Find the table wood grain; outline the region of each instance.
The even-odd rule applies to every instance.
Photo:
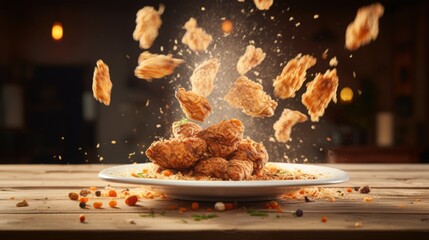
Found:
[[[77,201],[72,201],[67,196],[69,192],[76,192],[94,186],[104,192],[107,185],[119,191],[128,188],[132,191],[138,188],[134,185],[110,183],[98,179],[97,172],[113,165],[0,165],[0,239],[98,239],[203,239],[384,239],[410,239],[425,238],[429,236],[429,165],[417,164],[322,164],[326,166],[338,168],[350,173],[351,181],[342,184],[325,186],[323,188],[344,191],[350,187],[368,185],[372,188],[370,194],[362,194],[358,192],[346,193],[345,198],[338,198],[333,202],[326,199],[319,199],[314,202],[307,202],[295,199],[277,199],[284,212],[271,211],[264,217],[250,216],[245,209],[253,209],[267,211],[264,207],[267,202],[247,202],[237,203],[237,208],[216,214],[216,218],[199,221],[192,219],[194,214],[208,214],[207,209],[213,207],[214,202],[200,202],[200,210],[190,210],[191,202],[171,199],[142,199],[136,207],[125,206],[123,198],[116,198],[118,205],[117,209],[108,207],[109,196],[97,198],[104,203],[102,210],[91,207],[84,209],[79,208]],[[304,212],[304,217],[293,217],[292,212],[300,207]],[[29,203],[29,207],[16,207],[16,203],[25,199]],[[188,212],[182,213],[170,206],[189,208]],[[80,214],[85,214],[86,218],[85,224],[79,221]],[[329,219],[326,223],[320,222],[323,215]],[[362,201],[364,197],[372,198],[371,202]],[[95,201],[96,197],[90,194],[90,202]],[[363,224],[357,227],[356,223]]]

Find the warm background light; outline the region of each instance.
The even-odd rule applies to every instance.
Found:
[[[342,87],[340,94],[340,98],[342,102],[347,102],[347,103],[352,101],[353,99],[353,91],[352,89],[348,87],[344,87],[343,89]]]
[[[51,35],[54,40],[58,41],[62,39],[63,35],[63,28],[61,23],[59,22],[55,22],[52,27]]]

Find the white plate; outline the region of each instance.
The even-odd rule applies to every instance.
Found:
[[[254,181],[206,181],[174,180],[156,179],[138,178],[131,176],[131,172],[141,172],[143,168],[148,167],[150,163],[136,164],[122,165],[108,168],[99,172],[98,176],[103,180],[121,183],[127,183],[143,185],[149,189],[167,194],[169,198],[188,200],[215,201],[255,201],[275,199],[281,195],[297,189],[304,186],[311,186],[341,183],[349,180],[348,174],[341,170],[333,168],[315,165],[303,164],[275,163],[269,163],[288,170],[300,170],[305,173],[310,173],[316,175],[321,174],[322,176],[316,179],[304,180],[276,180]]]

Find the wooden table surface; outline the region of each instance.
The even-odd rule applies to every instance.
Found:
[[[266,202],[248,202],[238,203],[236,209],[215,213],[218,217],[206,220],[197,221],[191,216],[197,214],[208,214],[207,209],[213,207],[214,202],[201,202],[199,211],[190,210],[182,214],[178,209],[169,209],[173,206],[190,208],[192,202],[167,199],[141,199],[136,207],[126,206],[123,198],[117,198],[118,208],[110,208],[107,204],[111,197],[99,197],[104,205],[102,209],[95,209],[91,206],[86,209],[79,208],[77,201],[73,201],[68,198],[68,193],[95,186],[105,194],[107,184],[119,191],[128,188],[133,192],[137,186],[104,182],[97,177],[97,172],[111,165],[0,165],[0,239],[114,239],[270,239],[421,239],[429,236],[429,165],[417,164],[326,164],[324,165],[341,169],[349,173],[351,180],[343,184],[324,186],[325,190],[342,191],[346,193],[344,198],[337,198],[332,202],[326,199],[317,199],[314,203],[296,199],[276,199],[284,212],[264,209]],[[355,191],[348,193],[346,188],[367,185],[371,187],[370,194],[363,194]],[[250,208],[269,212],[266,217],[250,216],[246,210]],[[299,208],[305,212],[302,217],[294,217],[291,212]],[[29,207],[16,207],[16,203],[25,199],[29,202]],[[80,214],[85,214],[86,218],[85,224],[79,221]],[[96,201],[94,195],[89,195],[90,202]],[[329,219],[324,224],[320,219],[325,216]],[[371,202],[362,201],[366,197],[372,198]]]

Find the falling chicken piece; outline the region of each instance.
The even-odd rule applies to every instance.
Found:
[[[96,62],[96,68],[95,66],[93,77],[93,82],[92,86],[93,94],[94,98],[107,106],[109,106],[111,99],[112,81],[111,83],[110,77],[109,68],[101,59]]]
[[[236,119],[232,119],[230,120],[226,120],[211,126],[203,130],[197,134],[197,137],[201,138],[205,140],[207,144],[208,151],[211,156],[222,157],[227,157],[236,150],[243,137],[244,128],[243,124],[240,120]]]
[[[172,125],[172,129],[173,135],[175,138],[185,138],[194,136],[199,133],[202,129],[200,126],[192,122],[189,122],[186,118],[179,121],[174,122]]]
[[[154,41],[158,35],[158,31],[162,23],[160,16],[163,14],[165,6],[161,4],[157,12],[153,7],[147,6],[139,10],[136,15],[136,25],[135,29],[133,33],[133,38],[135,41],[139,41],[139,46],[143,49],[147,49],[151,47]]]
[[[336,94],[339,82],[336,69],[331,70],[327,70],[323,75],[319,73],[316,76],[313,81],[307,84],[307,91],[302,96],[302,102],[306,107],[311,118],[311,121],[315,122],[319,122],[319,117],[323,116],[324,112],[328,105],[331,100],[336,103],[337,99]]]
[[[136,68],[134,73],[136,77],[150,81],[154,78],[162,78],[173,73],[175,68],[180,64],[184,62],[182,59],[173,58],[171,54],[165,55],[159,54],[152,54],[146,51],[141,53],[138,60],[139,65]]]
[[[384,8],[382,4],[378,3],[373,4],[359,8],[357,12],[356,16],[353,22],[348,25],[346,32],[346,41],[345,45],[348,50],[352,51],[356,50],[361,46],[366,45],[377,38],[379,31],[379,19],[384,13]]]
[[[259,174],[262,170],[262,169],[268,161],[268,154],[266,150],[266,149],[262,143],[258,143],[254,141],[249,138],[246,138],[241,141],[238,146],[236,151],[232,153],[229,157],[229,159],[245,160],[249,161],[253,163],[253,173],[251,174]]]
[[[306,115],[302,114],[301,112],[288,109],[284,109],[280,118],[274,123],[273,127],[275,131],[275,137],[277,141],[285,143],[290,140],[291,131],[293,126],[300,122],[304,122],[308,119]]]
[[[198,66],[197,67],[190,78],[192,86],[192,91],[196,93],[205,97],[209,96],[213,90],[214,82],[214,80],[218,72],[220,66],[220,62],[217,58],[213,58],[204,62]]]
[[[274,0],[254,0],[254,2],[256,6],[259,10],[268,10],[272,5]]]
[[[191,91],[187,91],[183,88],[179,88],[175,95],[176,98],[179,102],[181,107],[187,118],[197,121],[203,122],[207,116],[211,113],[211,106],[206,98]]]
[[[238,71],[240,75],[244,75],[247,72],[253,68],[257,66],[264,60],[266,55],[261,48],[257,48],[256,49],[254,45],[248,45],[246,48],[244,55],[241,56],[237,64],[237,71]]]
[[[252,117],[270,117],[274,115],[274,111],[277,106],[277,102],[272,99],[269,95],[264,92],[261,84],[256,83],[244,76],[239,76],[235,81],[233,85],[230,90],[224,98],[231,106],[242,109],[244,113]]]
[[[334,57],[330,59],[329,64],[331,67],[334,67],[338,65],[338,61],[336,57]]]
[[[194,166],[197,161],[203,156],[206,151],[207,146],[205,141],[202,139],[194,137],[189,137],[191,138],[178,139],[162,140],[154,142],[151,145],[145,152],[148,158],[156,164],[163,168],[170,169],[184,170]]]
[[[213,39],[211,35],[205,32],[202,28],[198,27],[197,26],[197,22],[195,18],[190,18],[185,24],[183,28],[186,29],[186,32],[182,39],[182,43],[186,44],[192,50],[196,52],[205,51],[208,47]]]
[[[298,91],[302,86],[305,80],[306,72],[308,69],[315,65],[317,60],[313,57],[309,55],[304,55],[298,54],[294,59],[290,60],[287,64],[283,69],[281,75],[277,76],[273,84],[274,88],[274,95],[282,99],[290,98],[295,96],[296,91]]]

